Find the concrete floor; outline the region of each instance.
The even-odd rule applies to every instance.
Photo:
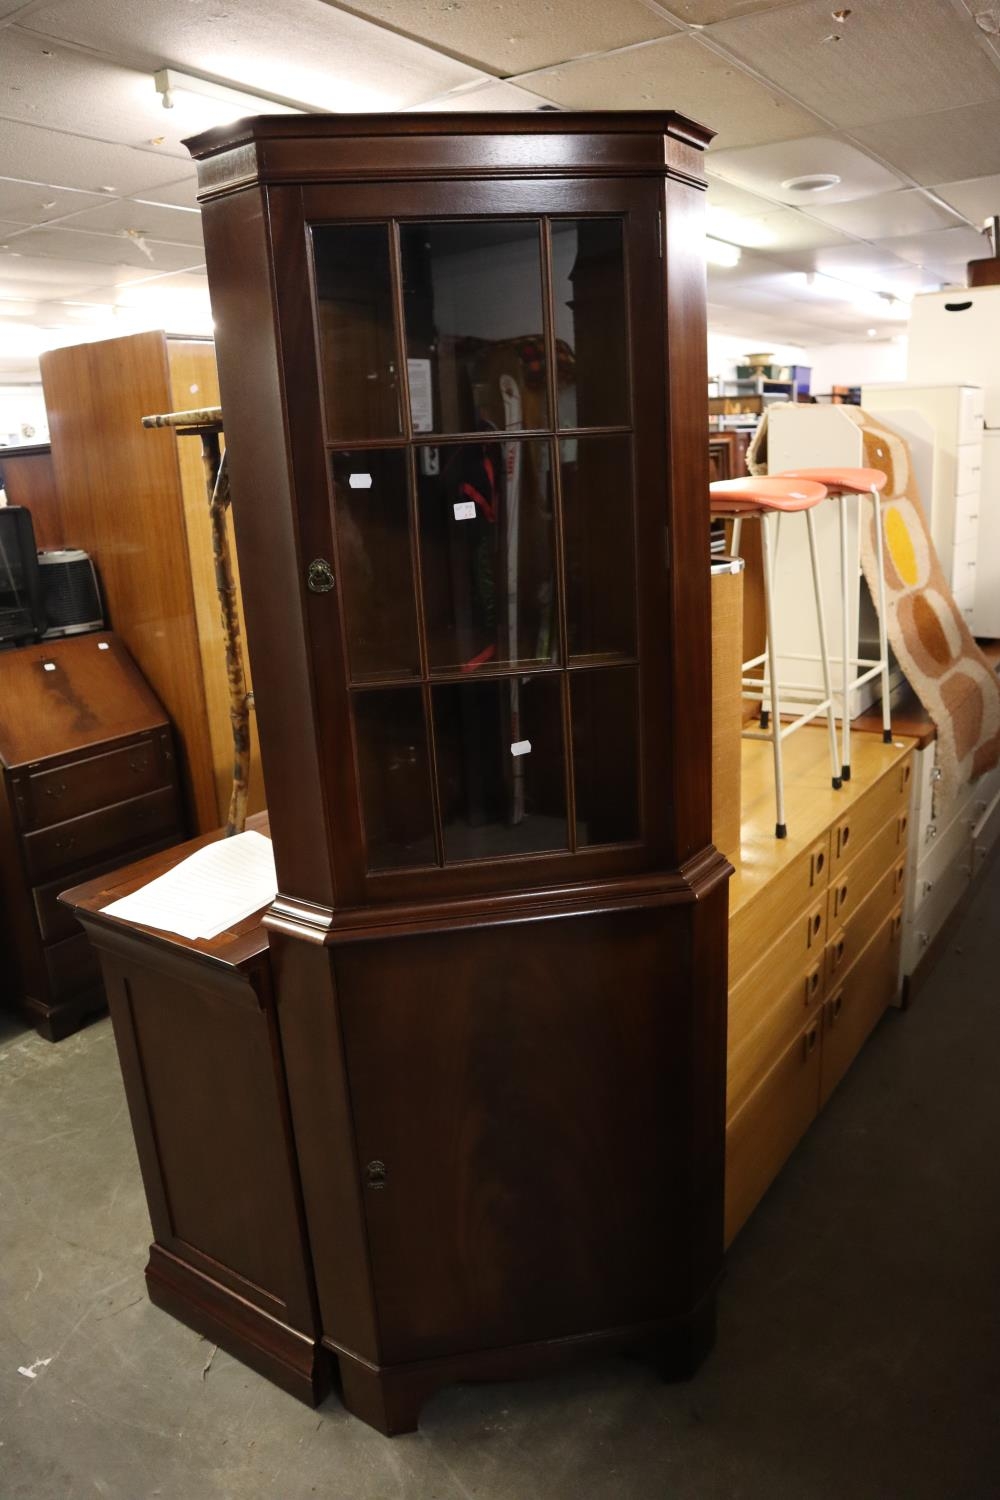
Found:
[[[722,1298],[718,1348],[693,1383],[667,1388],[639,1363],[610,1359],[563,1378],[534,1383],[451,1388],[427,1404],[418,1434],[388,1441],[344,1414],[335,1397],[312,1413],[147,1304],[142,1281],[148,1226],[109,1024],[105,1021],[54,1047],[0,1019],[0,1500],[307,1500],[849,1500],[996,1500],[1000,1495],[1000,861],[912,1011],[888,1016],[733,1248]]]

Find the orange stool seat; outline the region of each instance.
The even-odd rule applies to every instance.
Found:
[[[834,467],[799,468],[783,471],[781,479],[814,481],[825,485],[831,497],[840,497],[846,494],[861,494],[881,491],[888,480],[884,472],[873,468],[832,466]]]
[[[710,507],[713,514],[734,513],[738,510],[744,513],[760,510],[790,512],[809,509],[826,497],[827,491],[822,481],[795,482],[797,476],[768,477],[748,477],[716,481],[710,484]]]

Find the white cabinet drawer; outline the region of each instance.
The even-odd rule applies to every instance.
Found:
[[[957,443],[962,444],[974,442],[981,436],[984,419],[984,392],[982,388],[974,387],[962,387],[959,392],[959,401],[957,431]]]
[[[963,444],[957,451],[955,491],[958,496],[978,489],[981,483],[982,467],[982,440],[976,442]]]
[[[957,496],[955,502],[954,543],[956,547],[964,543],[977,541],[979,525],[979,515],[981,500],[981,487],[976,488],[962,495]]]
[[[902,967],[905,974],[911,974],[969,886],[971,875],[970,863],[971,847],[964,857],[953,863],[936,883],[933,891],[922,904],[919,911],[904,924],[903,958]]]
[[[953,551],[952,568],[952,591],[960,609],[973,606],[975,598],[977,557],[978,542],[976,538],[956,544]]]
[[[924,903],[942,883],[946,883],[950,870],[957,864],[968,865],[970,844],[975,820],[971,805],[966,805],[947,827],[917,850],[910,915],[916,916]]]

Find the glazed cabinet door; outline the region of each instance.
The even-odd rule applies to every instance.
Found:
[[[651,183],[473,183],[305,190],[295,235],[298,195],[272,194],[272,215],[287,222],[288,277],[281,280],[282,322],[312,328],[309,361],[295,354],[295,465],[301,529],[314,556],[309,578],[308,623],[329,771],[340,813],[337,878],[348,904],[542,884],[658,867],[671,818],[657,776],[643,776],[643,765],[662,767],[671,751],[665,715],[667,550],[658,195]]]
[[[698,1045],[684,987],[690,983],[683,919],[662,909],[347,945],[336,950],[336,978],[382,1361],[391,1363],[647,1322],[674,1314],[691,1294],[690,1231],[694,1215],[685,1166],[704,1145],[692,1140],[691,1049]]]

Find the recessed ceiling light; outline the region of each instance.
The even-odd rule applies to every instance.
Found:
[[[878,330],[875,328],[867,328],[867,337],[872,338],[877,337]]]
[[[840,175],[829,173],[815,173],[795,177],[782,181],[781,185],[782,189],[788,192],[807,194],[819,193],[839,185],[841,181]]]

